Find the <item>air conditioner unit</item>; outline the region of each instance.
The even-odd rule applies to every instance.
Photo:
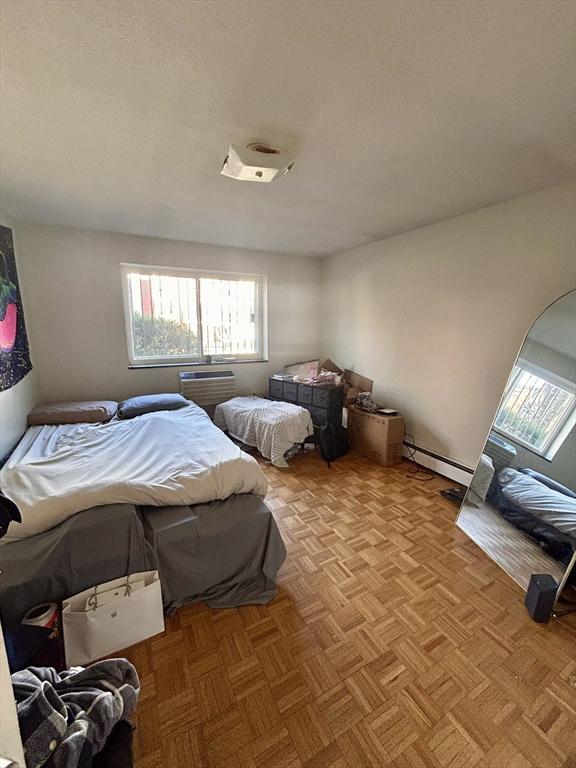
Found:
[[[229,371],[209,371],[183,372],[179,374],[180,380],[180,391],[183,396],[201,406],[215,405],[227,401],[236,395],[236,384],[234,372]]]
[[[497,472],[506,467],[514,467],[516,462],[517,453],[516,448],[501,437],[493,432],[491,432],[488,438],[484,451],[492,460],[494,467]]]

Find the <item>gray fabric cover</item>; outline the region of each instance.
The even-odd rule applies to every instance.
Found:
[[[162,394],[157,394],[137,396],[123,401],[118,405],[118,417],[122,419],[129,419],[140,415],[157,411],[168,410],[175,410],[187,406],[191,403],[179,393],[164,393]]]
[[[231,607],[249,603],[265,604],[276,595],[276,575],[286,556],[286,549],[271,511],[258,496],[251,493],[231,496],[226,500],[201,505],[159,508],[142,506],[141,510],[147,538],[153,549],[160,571],[164,604],[171,613],[184,603],[202,599],[212,607]]]
[[[143,528],[135,507],[131,505],[109,505],[90,509],[78,514],[46,532],[20,541],[0,543],[0,618],[5,629],[15,625],[29,608],[46,601],[59,601],[94,585],[121,577],[128,574],[153,569],[155,565],[145,541]]]
[[[263,604],[272,599],[276,592],[275,577],[287,554],[273,515],[260,497],[253,494],[241,494],[207,504],[178,507],[141,507],[138,512],[133,505],[112,505],[93,508],[77,514],[49,531],[20,541],[0,543],[0,618],[6,630],[17,624],[28,609],[42,602],[60,600],[95,585],[129,574],[157,568],[160,573],[165,609],[173,611],[185,602],[204,599],[213,607],[228,607],[254,603]]]

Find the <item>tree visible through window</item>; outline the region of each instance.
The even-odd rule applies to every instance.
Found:
[[[576,396],[572,384],[520,360],[514,369],[495,422],[495,428],[544,456],[569,419],[573,417],[576,404]]]
[[[160,270],[123,264],[124,291],[130,362],[135,365],[166,362],[181,363],[219,359],[227,360],[260,359],[264,357],[264,279],[260,276],[200,273],[190,270]]]

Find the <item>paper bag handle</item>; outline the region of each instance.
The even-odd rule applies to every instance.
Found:
[[[89,596],[87,602],[87,608],[95,611],[98,607],[97,590],[97,585],[94,588],[94,593]],[[132,589],[128,580],[126,581],[124,597],[131,595]]]

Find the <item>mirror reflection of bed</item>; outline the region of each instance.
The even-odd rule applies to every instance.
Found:
[[[536,321],[529,331],[508,381],[491,431],[458,517],[457,525],[474,541],[526,591],[532,574],[549,574],[557,581],[559,599],[570,600],[575,597],[576,561],[576,290],[555,301]]]

